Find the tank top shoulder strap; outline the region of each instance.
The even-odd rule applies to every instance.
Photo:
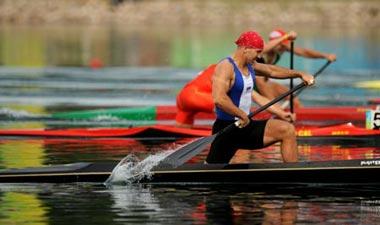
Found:
[[[248,64],[247,66],[253,81],[255,84],[255,71],[251,64]]]
[[[234,69],[238,69],[234,61],[231,57],[227,57],[228,61],[234,66]]]
[[[231,64],[232,64],[234,68],[235,74],[238,73],[240,73],[240,70],[239,69],[232,58],[231,57],[227,57],[227,58]],[[248,69],[254,83],[255,83],[255,72],[251,64],[247,64]]]
[[[242,75],[239,68],[237,66],[234,61],[231,57],[227,57],[228,61],[233,65],[234,70],[234,74],[235,76],[238,75],[242,76]]]

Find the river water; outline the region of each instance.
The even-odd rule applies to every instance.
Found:
[[[51,113],[75,110],[114,107],[126,107],[174,104],[176,95],[183,85],[208,64],[216,62],[233,51],[233,41],[241,29],[203,28],[176,28],[74,27],[0,27],[0,129],[27,128],[111,127],[136,125],[140,122],[104,119],[93,121],[73,121],[49,119]],[[183,185],[171,186],[138,184],[106,187],[102,184],[79,183],[75,184],[0,184],[0,224],[65,224],[70,223],[103,224],[317,224],[376,224],[380,219],[380,187],[313,186],[265,187],[258,185]],[[305,91],[300,98],[307,105],[366,105],[368,99],[379,97],[379,89],[361,89],[355,87],[355,82],[380,79],[379,46],[380,32],[375,30],[311,30],[306,28],[298,30],[299,36],[296,45],[338,54],[338,61],[330,65],[318,79],[316,86]],[[23,138],[1,136],[0,141],[0,168],[17,168],[67,163],[119,160],[131,153],[142,159],[151,154],[173,149],[189,142],[191,138],[148,139],[114,138],[92,139],[48,138]],[[337,160],[380,157],[380,147],[377,142],[358,145],[350,143],[299,143],[300,161]],[[253,152],[238,152],[233,162],[280,162],[281,157],[277,146]],[[295,68],[313,73],[324,64],[324,60],[313,60],[296,57]],[[285,54],[279,63],[283,66],[288,66],[289,57]],[[205,153],[193,161],[202,161]],[[262,29],[263,34],[269,33],[269,29]],[[102,68],[96,69],[97,64],[104,64]]]

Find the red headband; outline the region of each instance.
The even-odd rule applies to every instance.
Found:
[[[249,31],[242,33],[236,41],[235,40],[236,45],[240,47],[241,46],[253,48],[262,50],[264,47],[264,42],[262,38],[257,32],[252,31]]]

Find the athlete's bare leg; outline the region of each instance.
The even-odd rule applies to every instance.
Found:
[[[276,119],[269,119],[266,125],[264,133],[264,145],[267,146],[272,144],[276,142],[280,142],[281,147],[281,151],[282,157],[284,162],[298,162],[298,154],[295,128],[292,124],[285,121],[280,120]]]

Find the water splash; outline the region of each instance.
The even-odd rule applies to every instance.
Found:
[[[152,175],[151,169],[156,166],[164,159],[175,150],[171,150],[169,151],[162,152],[152,155],[148,156],[148,157],[141,161],[140,161],[138,157],[132,154],[128,155],[120,161],[118,165],[113,169],[112,173],[109,177],[104,184],[108,186],[111,184],[127,184],[136,183],[143,179],[150,179]]]
[[[98,122],[106,121],[110,121],[115,122],[115,121],[119,121],[121,120],[117,117],[110,115],[100,115],[91,120]]]
[[[115,116],[109,115],[99,115],[89,120],[92,122],[112,122],[128,124],[129,126],[148,125],[154,125],[158,122],[150,120],[129,120]]]

